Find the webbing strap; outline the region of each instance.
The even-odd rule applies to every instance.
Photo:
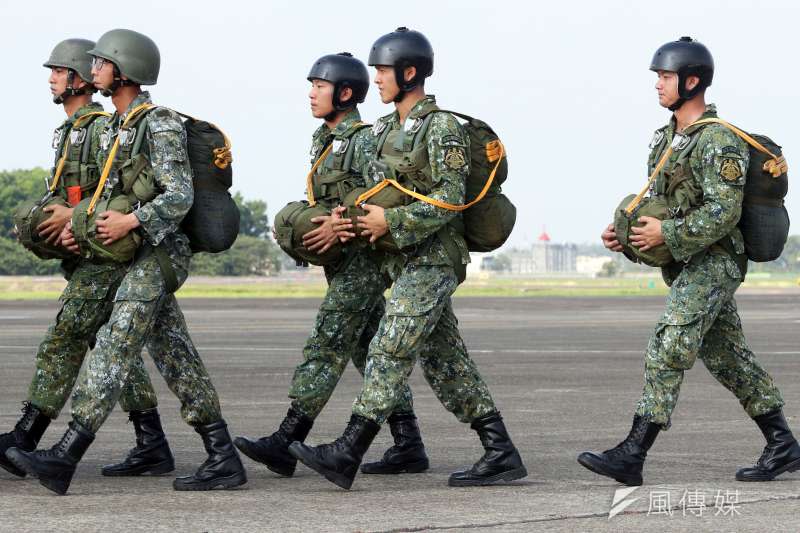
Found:
[[[715,123],[723,125],[760,152],[769,155],[772,159],[765,162],[763,166],[763,170],[770,173],[773,177],[777,178],[782,174],[788,172],[788,164],[783,156],[777,156],[771,152],[754,138],[742,130],[724,120],[717,118],[707,118],[696,121],[692,125],[711,123]]]
[[[98,184],[87,209],[87,216],[93,213],[109,175],[114,162],[115,157],[119,147],[120,139],[118,134],[105,162]],[[130,121],[140,112],[155,107],[152,103],[144,103],[131,110],[119,129],[125,128]]]
[[[111,114],[104,112],[90,112],[78,118],[72,125],[69,132],[64,132],[67,137],[63,150],[62,155],[58,163],[54,174],[52,183],[50,184],[49,191],[53,193],[56,189],[63,171],[71,143],[71,141],[69,133],[74,129],[82,125],[87,119],[102,115],[107,117]],[[84,142],[90,142],[90,139],[85,139]]]
[[[314,163],[309,173],[308,173],[306,182],[307,186],[306,194],[310,206],[316,205],[316,201],[313,192],[313,175],[331,151],[334,143],[330,142]]]
[[[473,206],[484,198],[493,183],[496,173],[505,154],[504,146],[498,139],[487,144],[486,146],[487,156],[491,162],[496,156],[497,161],[480,193],[471,201],[462,205],[457,205],[444,202],[424,195],[406,188],[399,184],[396,180],[387,178],[359,196],[355,201],[355,205],[359,205],[367,200],[388,186],[392,186],[404,193],[416,199],[443,209],[460,212],[465,210]]]
[[[626,215],[631,215],[639,205],[660,172],[673,152],[672,146],[670,144],[667,148],[651,174],[646,185],[641,191],[628,205],[625,209]]]

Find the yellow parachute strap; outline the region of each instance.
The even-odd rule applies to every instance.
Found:
[[[498,139],[486,144],[487,159],[491,162],[497,161],[486,182],[480,193],[471,201],[462,205],[449,204],[421,194],[406,188],[399,184],[396,180],[390,179],[384,179],[383,181],[362,194],[355,200],[355,205],[360,205],[389,185],[393,186],[402,192],[416,199],[443,209],[460,212],[465,210],[476,204],[484,198],[493,182],[497,171],[502,160],[505,155],[505,150],[503,145]]]
[[[334,143],[330,143],[313,164],[312,167],[307,176],[306,182],[307,190],[306,188],[307,199],[311,207],[317,204],[313,193],[313,175],[325,159],[332,149]]]
[[[70,140],[69,135],[67,132],[68,137],[63,150],[62,156],[57,165],[53,178],[53,180],[49,188],[49,192],[54,192],[56,189],[63,171],[63,167],[64,167],[71,143]],[[96,116],[110,116],[110,114],[106,112],[90,112],[78,118],[73,124],[70,130],[80,127],[87,119]],[[90,142],[90,140],[84,140],[84,142]]]
[[[120,140],[118,134],[105,162],[103,168],[97,187],[92,197],[89,205],[87,209],[87,215],[91,215],[94,211],[96,205],[100,197],[114,162],[115,157],[118,150]],[[156,106],[150,103],[144,103],[131,110],[119,129],[125,128],[131,119],[140,112]]]
[[[205,122],[218,131],[223,136],[224,146],[213,149],[214,159],[213,164],[219,168],[224,170],[232,163],[232,155],[231,150],[232,146],[229,137],[215,124],[205,121]],[[200,121],[198,119],[190,115],[178,111],[172,110],[182,117],[196,121]]]
[[[626,215],[631,215],[641,202],[665,164],[668,159],[673,152],[672,146],[669,146],[662,156],[648,180],[648,182],[638,195],[631,201],[625,209]]]
[[[711,123],[717,123],[722,125],[729,129],[746,142],[762,153],[769,155],[772,159],[766,161],[763,166],[763,170],[770,173],[775,179],[782,174],[788,172],[788,164],[783,156],[777,156],[769,151],[769,150],[748,134],[742,130],[724,120],[717,118],[707,118],[696,121],[692,125]]]

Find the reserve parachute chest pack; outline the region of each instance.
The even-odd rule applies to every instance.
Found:
[[[342,259],[343,246],[338,242],[321,254],[303,247],[303,235],[319,227],[319,223],[311,222],[314,217],[330,215],[332,208],[343,203],[353,192],[366,190],[363,176],[352,173],[352,165],[355,149],[354,135],[359,131],[372,125],[360,122],[356,122],[345,131],[336,135],[315,160],[306,179],[306,200],[291,202],[278,212],[274,220],[274,229],[279,247],[299,264],[333,265]]]
[[[376,167],[382,181],[372,188],[352,192],[346,199],[349,217],[363,215],[360,204],[371,203],[386,208],[401,206],[417,200],[445,209],[463,213],[463,219],[454,221],[456,231],[463,234],[469,251],[480,252],[491,251],[500,247],[510,237],[516,218],[516,208],[502,192],[501,186],[508,177],[508,165],[504,147],[495,132],[487,123],[467,115],[432,107],[417,118],[408,131],[383,129],[379,134],[377,152],[380,156],[377,166],[389,159],[393,163],[383,168]],[[450,204],[428,197],[432,186],[427,148],[424,144],[426,132],[435,113],[449,113],[465,121],[464,127],[468,137],[470,157],[465,196],[469,201],[461,205]],[[376,241],[377,247],[387,251],[398,251],[389,234]],[[453,259],[458,255],[445,235],[441,234],[443,242]],[[464,165],[463,155],[446,152],[444,159],[460,157]]]
[[[55,205],[66,207],[75,207],[89,193],[93,190],[98,181],[98,169],[91,150],[91,143],[97,123],[96,118],[111,116],[107,113],[99,111],[83,114],[68,128],[56,130],[59,135],[54,138],[54,147],[57,151],[56,163],[45,194],[41,199],[23,203],[16,210],[13,217],[15,232],[20,243],[41,259],[67,259],[74,255],[61,246],[51,244],[38,234],[37,227],[51,216],[45,208]]]
[[[789,217],[783,202],[788,190],[788,166],[780,147],[766,136],[748,133],[719,118],[707,118],[696,121],[686,129],[713,123],[719,124],[729,129],[747,143],[749,150],[749,160],[743,194],[742,211],[738,226],[743,236],[747,258],[755,262],[765,262],[778,259],[788,238]],[[662,194],[649,194],[657,177],[675,150],[684,150],[678,160],[687,158],[700,136],[699,129],[693,132],[686,146],[680,146],[683,136],[676,136],[660,158],[644,189],[637,195],[630,195],[623,199],[614,214],[615,231],[626,255],[633,260],[652,266],[661,267],[673,263],[674,259],[665,244],[643,252],[629,243],[633,228],[640,225],[637,220],[644,215],[664,220],[685,213],[692,207],[693,200],[702,197],[702,191],[689,180],[673,180]]]
[[[106,210],[114,210],[126,214],[156,197],[159,192],[150,171],[150,164],[145,139],[148,113],[157,106],[144,104],[130,111],[123,123],[106,160],[99,182],[93,196],[82,201],[73,213],[73,229],[83,257],[94,260],[125,262],[131,260],[142,240],[136,231],[109,245],[103,245],[96,237],[95,217]],[[230,144],[226,136],[213,124],[179,113],[186,121],[188,156],[193,175],[194,203],[181,224],[181,229],[189,238],[193,252],[220,252],[230,248],[238,235],[239,225],[239,211],[228,190],[232,183]],[[116,161],[123,161],[115,171],[120,175],[116,189],[104,195],[104,185]]]

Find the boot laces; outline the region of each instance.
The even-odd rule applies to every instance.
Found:
[[[35,414],[34,409],[29,402],[22,402],[23,407],[22,407],[21,411],[23,414],[22,418],[17,422],[14,428],[15,433],[23,432],[22,428],[32,422],[36,415]]]

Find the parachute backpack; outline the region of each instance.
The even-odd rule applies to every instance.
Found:
[[[414,138],[415,147],[422,142],[434,113],[449,113],[466,121],[464,127],[467,133],[470,151],[470,172],[466,179],[466,198],[473,199],[462,205],[451,204],[437,200],[403,186],[396,179],[386,178],[375,186],[365,191],[352,201],[353,206],[359,206],[374,197],[373,202],[384,207],[397,207],[399,196],[383,190],[392,187],[407,196],[440,208],[463,213],[464,235],[469,251],[478,252],[492,251],[503,245],[512,232],[516,218],[516,207],[502,192],[501,186],[507,178],[508,168],[506,153],[503,145],[496,133],[487,123],[464,114],[440,109],[433,109],[420,116],[423,121]],[[384,205],[379,200],[381,192],[392,205]],[[384,245],[384,249],[391,249],[394,243],[388,240]],[[380,139],[385,139],[387,130]]]
[[[65,170],[66,160],[72,144],[72,136],[65,132],[65,139],[61,157],[57,164],[46,194],[41,199],[24,203],[18,207],[14,214],[13,219],[16,234],[20,243],[38,257],[42,259],[67,259],[75,256],[63,247],[54,245],[49,243],[38,234],[37,227],[49,218],[51,214],[43,209],[52,205],[70,206],[58,193],[58,188],[62,175]],[[105,112],[92,112],[81,115],[70,128],[74,130],[87,126],[100,116],[111,116]],[[80,164],[85,166],[89,157],[90,133],[83,134],[83,147],[80,151]]]

